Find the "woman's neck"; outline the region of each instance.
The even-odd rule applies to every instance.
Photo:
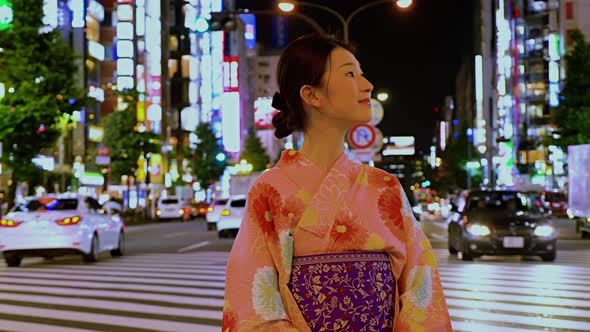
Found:
[[[315,128],[308,128],[304,133],[304,141],[299,153],[301,153],[317,166],[321,168],[324,172],[328,172],[332,167],[338,158],[344,151],[344,136],[346,131],[342,129],[333,127],[317,127]]]

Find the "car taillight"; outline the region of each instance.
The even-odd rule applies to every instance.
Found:
[[[199,213],[206,213],[207,211],[208,210],[204,208],[200,208],[199,211]]]
[[[214,212],[214,208],[213,207],[209,207],[207,210],[208,213],[210,213]]]
[[[0,218],[0,227],[15,227],[19,226],[22,222],[2,218],[1,220]]]
[[[231,215],[231,211],[227,209],[225,209],[221,211],[221,215],[224,216],[229,216]]]
[[[72,216],[74,217],[69,217],[61,219],[56,221],[56,224],[63,226],[77,225],[82,219],[80,216]]]
[[[162,212],[161,209],[157,208],[159,209],[156,209],[156,215],[159,216],[163,213]]]

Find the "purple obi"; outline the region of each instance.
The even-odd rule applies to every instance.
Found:
[[[305,319],[312,331],[392,331],[394,315],[394,301],[396,284],[389,258],[384,252],[358,252],[352,253],[328,254],[294,257],[289,287]]]

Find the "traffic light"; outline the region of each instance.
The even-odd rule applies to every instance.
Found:
[[[195,22],[195,30],[201,33],[211,31],[234,31],[237,27],[237,23],[238,17],[232,13],[228,12],[210,12],[210,18],[198,17]]]

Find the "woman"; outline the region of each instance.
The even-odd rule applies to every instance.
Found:
[[[280,58],[277,70],[280,92],[273,97],[273,106],[281,111],[273,119],[276,138],[284,138],[296,130],[304,131],[304,143],[299,151],[285,150],[276,166],[259,176],[248,193],[246,213],[228,261],[223,322],[223,331],[394,331],[451,331],[449,315],[431,245],[415,220],[403,190],[397,178],[381,170],[349,160],[344,152],[345,133],[356,124],[367,123],[371,118],[370,98],[373,86],[363,75],[359,63],[348,46],[324,36],[311,35],[298,38],[286,48]]]

